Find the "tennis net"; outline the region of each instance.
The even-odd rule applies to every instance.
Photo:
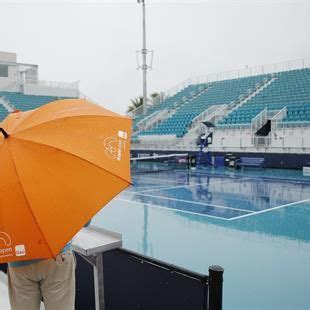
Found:
[[[186,152],[186,154],[179,154],[159,155],[140,157],[131,158],[131,170],[132,174],[146,173],[150,173],[182,169],[184,170],[189,169],[189,156]]]

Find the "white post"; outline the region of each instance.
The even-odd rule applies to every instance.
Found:
[[[96,253],[96,263],[93,267],[94,276],[94,280],[95,300],[95,309],[98,310],[104,310],[105,308],[104,288],[103,267],[103,258],[102,253],[98,253],[97,255]]]
[[[145,0],[138,0],[138,3],[142,3],[142,47],[141,51],[142,57],[142,67],[141,65],[143,80],[143,114],[145,115],[147,112],[147,72],[148,68],[147,61],[147,55],[148,51],[146,47],[146,15],[145,4]]]

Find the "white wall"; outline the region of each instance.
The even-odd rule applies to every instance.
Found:
[[[26,94],[33,95],[64,97],[79,97],[79,88],[77,83],[48,82],[38,81],[38,67],[34,65],[20,64],[17,63],[17,55],[14,53],[4,52],[0,52],[0,63],[6,64],[9,66],[8,71],[8,77],[0,77],[0,90],[5,91],[22,91]]]
[[[252,136],[251,129],[222,129],[218,128],[214,130],[213,143],[210,148],[212,151],[251,152],[265,152],[288,153],[310,153],[310,127],[297,128],[287,128],[277,129],[271,132],[269,146],[255,147],[252,143]]]
[[[212,147],[226,147],[224,148],[231,147],[251,147],[251,130],[249,129],[216,129],[214,132],[213,138],[213,142]]]
[[[23,88],[24,90],[24,94],[35,95],[47,96],[66,97],[78,97],[79,93],[78,89],[68,88],[55,87],[38,85],[39,84],[25,84]]]
[[[288,128],[278,129],[274,131],[271,135],[271,146],[276,147],[291,147],[310,148],[310,127],[308,128]]]
[[[17,88],[16,79],[12,79],[8,78],[0,77],[0,90],[5,91],[17,91]]]
[[[6,62],[12,62],[16,63],[17,59],[17,57],[16,53],[4,52],[0,52],[0,63],[1,61]]]
[[[8,77],[0,77],[0,88],[1,90],[5,90],[16,91],[17,89],[16,83],[17,75],[17,68],[16,61],[17,57],[15,53],[4,52],[0,52],[0,65],[2,61],[4,63],[2,64],[10,63],[12,63],[7,65],[9,65],[8,72]]]

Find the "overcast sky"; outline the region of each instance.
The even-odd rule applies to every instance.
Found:
[[[136,70],[136,50],[141,49],[142,23],[141,7],[135,0],[129,1],[78,1],[42,0],[38,1],[22,0],[12,1],[0,0],[0,51],[17,52],[19,62],[38,64],[40,79],[67,82],[80,81],[80,90],[95,101],[117,112],[124,113],[131,99],[142,94],[142,73]],[[148,76],[148,92],[164,91],[191,77],[216,72],[229,70],[301,58],[310,57],[310,42],[309,38],[310,22],[310,0],[283,0],[177,1],[162,1],[148,0],[147,5],[147,48],[154,51],[153,69]]]

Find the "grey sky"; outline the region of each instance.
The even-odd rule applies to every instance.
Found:
[[[135,50],[141,49],[141,7],[134,1],[53,1],[49,0],[33,1],[0,1],[0,51],[17,52],[19,62],[39,64],[40,70],[40,79],[69,82],[79,80],[81,91],[101,104],[117,112],[124,113],[131,98],[142,94],[142,74],[136,70]],[[164,91],[193,76],[234,69],[301,58],[310,57],[310,42],[309,38],[310,20],[310,1],[262,0],[232,1],[148,1],[147,2],[147,48],[154,50],[153,68],[148,77],[149,93],[155,91]]]

